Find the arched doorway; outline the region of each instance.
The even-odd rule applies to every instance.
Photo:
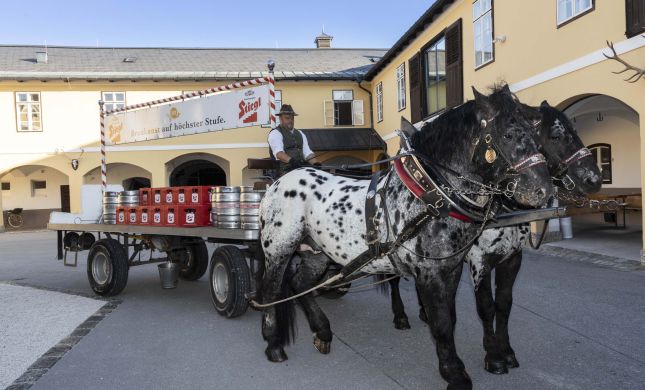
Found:
[[[64,173],[54,168],[42,165],[25,165],[12,169],[0,177],[3,215],[5,228],[8,211],[17,208],[23,208],[23,229],[42,228],[46,226],[51,211],[70,211],[70,196],[69,177]]]
[[[137,190],[141,188],[151,188],[151,181],[149,178],[141,177],[133,177],[123,180],[123,184],[124,190],[128,191],[133,190]]]
[[[194,160],[188,161],[179,165],[171,171],[169,182],[170,186],[185,186],[202,185],[225,186],[227,181],[225,172],[220,166],[213,162],[201,159]]]
[[[171,186],[201,185],[222,186],[227,184],[230,179],[230,163],[225,159],[213,154],[205,153],[190,153],[173,158],[165,163],[167,177]]]
[[[149,171],[136,165],[127,163],[109,163],[107,166],[107,184],[121,184],[125,190],[135,190],[146,187],[150,187],[152,175]],[[83,177],[83,184],[92,184],[97,185],[101,184],[101,175],[100,166],[94,168],[86,173]]]

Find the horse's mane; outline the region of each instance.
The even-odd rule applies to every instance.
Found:
[[[477,117],[477,109],[475,101],[471,100],[457,107],[450,109],[422,127],[420,131],[412,136],[411,142],[414,149],[428,156],[432,156],[434,161],[446,163],[452,161],[457,157],[466,157],[472,146],[472,142],[475,137],[479,137],[481,130]],[[490,104],[497,110],[496,115],[508,115],[517,109],[517,102],[515,97],[506,90],[503,85],[497,85],[491,88],[492,93],[488,97]]]

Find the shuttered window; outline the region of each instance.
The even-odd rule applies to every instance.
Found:
[[[454,107],[463,103],[463,70],[462,37],[461,18],[451,25],[441,34],[435,37],[421,51],[408,60],[408,66],[410,85],[410,99],[411,121],[415,124],[428,116],[444,109]]]
[[[626,36],[629,38],[645,32],[645,0],[626,0]]]

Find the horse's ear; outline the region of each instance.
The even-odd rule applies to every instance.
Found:
[[[548,100],[543,100],[541,103],[540,107],[542,108],[546,108],[550,107],[550,104],[546,101]]]
[[[504,84],[504,85],[501,89],[502,92],[507,94],[511,94],[510,88],[508,84]]]
[[[475,99],[475,102],[478,109],[482,111],[487,115],[485,116],[491,116],[493,113],[493,107],[490,102],[488,98],[475,89],[474,85],[472,88]]]
[[[400,129],[409,137],[413,137],[411,136],[418,131],[414,126],[414,125],[407,120],[407,119],[402,116],[401,119]]]

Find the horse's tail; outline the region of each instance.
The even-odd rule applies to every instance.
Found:
[[[385,295],[389,294],[389,283],[385,283],[384,280],[394,275],[386,274],[375,274],[374,277],[375,282],[378,283],[375,287],[377,291]]]
[[[287,345],[288,345],[295,341],[297,331],[296,324],[296,316],[294,300],[289,300],[289,301],[282,303],[276,305],[276,316],[277,326],[279,330],[279,338]],[[289,283],[292,276],[287,267],[287,269],[282,279],[279,299],[284,299],[289,297],[292,292]]]

